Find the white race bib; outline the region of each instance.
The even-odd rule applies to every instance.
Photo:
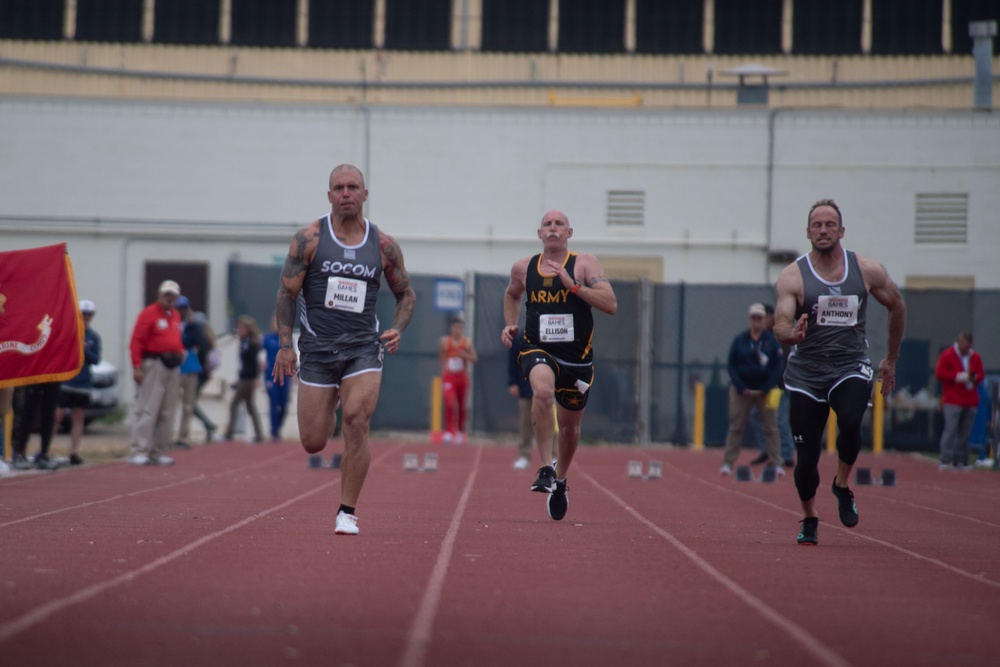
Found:
[[[361,280],[337,276],[328,277],[328,285],[325,300],[325,306],[330,309],[355,313],[363,313],[367,289],[367,283]]]
[[[541,342],[572,342],[574,339],[574,320],[572,314],[541,314],[539,317],[539,333]]]
[[[454,373],[460,372],[464,370],[464,359],[460,357],[449,357],[446,361],[446,366],[448,371]]]
[[[818,304],[816,320],[820,326],[839,326],[848,327],[856,325],[858,320],[859,300],[857,295],[836,296],[832,295],[823,295],[818,297]]]

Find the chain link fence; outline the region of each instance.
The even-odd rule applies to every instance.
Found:
[[[727,427],[726,397],[729,384],[726,362],[732,338],[748,327],[747,310],[751,303],[774,304],[774,287],[767,284],[654,284],[647,281],[614,281],[619,308],[615,317],[595,311],[595,380],[584,420],[583,440],[638,444],[661,443],[689,444],[692,437],[695,387],[699,382],[706,387],[705,445],[722,445]],[[886,402],[884,444],[887,449],[936,451],[940,434],[939,385],[933,374],[937,356],[963,330],[971,331],[990,376],[1000,375],[1000,327],[995,326],[995,314],[1000,308],[1000,290],[903,290],[907,305],[907,327],[897,368],[897,390]],[[431,428],[431,381],[439,374],[438,347],[441,336],[446,336],[450,311],[435,308],[435,283],[452,276],[411,275],[418,303],[399,351],[386,359],[379,407],[371,423],[374,429],[427,431]],[[473,370],[469,430],[482,435],[517,433],[517,405],[507,389],[508,350],[498,340],[503,324],[503,295],[509,276],[475,273],[465,279],[467,330],[480,357]],[[251,314],[266,326],[273,312],[280,268],[231,263],[229,273],[229,314]],[[875,365],[886,353],[887,311],[872,299],[867,310],[870,355]],[[379,294],[378,315],[382,328],[391,326],[396,301],[384,285]],[[871,428],[865,427],[866,442],[871,445]]]

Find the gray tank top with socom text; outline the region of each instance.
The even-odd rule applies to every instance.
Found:
[[[379,232],[377,226],[365,219],[366,231],[363,240],[355,246],[344,246],[334,235],[329,214],[319,220],[319,242],[315,256],[309,266],[298,300],[301,328],[299,346],[301,351],[331,351],[378,341],[379,324],[376,315],[376,303],[381,281],[382,269]]]

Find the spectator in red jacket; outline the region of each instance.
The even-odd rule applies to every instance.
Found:
[[[129,463],[136,465],[173,465],[173,460],[162,453],[170,445],[180,385],[180,367],[186,353],[182,340],[182,321],[176,305],[181,289],[175,281],[165,280],[159,287],[157,300],[142,310],[137,318],[130,343],[130,353],[136,387],[133,431]]]
[[[967,469],[968,443],[979,401],[978,384],[982,382],[985,374],[983,362],[979,354],[972,349],[973,338],[971,332],[961,332],[953,345],[943,351],[938,357],[935,374],[942,386],[941,400],[944,425],[940,443],[940,470],[957,469]]]

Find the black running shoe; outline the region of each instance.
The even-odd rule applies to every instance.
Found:
[[[755,458],[751,461],[751,465],[756,465],[761,464],[767,462],[769,458],[769,454],[765,453],[760,454]]]
[[[76,453],[71,453],[69,457],[69,463],[74,466],[78,465],[82,465],[84,462],[82,458]]]
[[[556,488],[556,476],[555,469],[551,466],[543,466],[538,470],[537,477],[531,487],[531,492],[552,493]]]
[[[849,527],[853,527],[857,525],[859,520],[857,508],[854,499],[854,493],[847,487],[839,487],[833,482],[832,490],[837,499],[840,519],[843,525]]]
[[[798,544],[810,546],[818,544],[818,517],[805,517],[801,522],[801,529],[797,539]]]
[[[554,520],[558,521],[563,519],[567,513],[568,505],[568,487],[565,481],[561,482],[555,481],[555,490],[547,497],[547,507],[550,517]]]
[[[55,470],[59,466],[46,455],[39,454],[35,456],[34,461],[35,468],[41,470]]]

